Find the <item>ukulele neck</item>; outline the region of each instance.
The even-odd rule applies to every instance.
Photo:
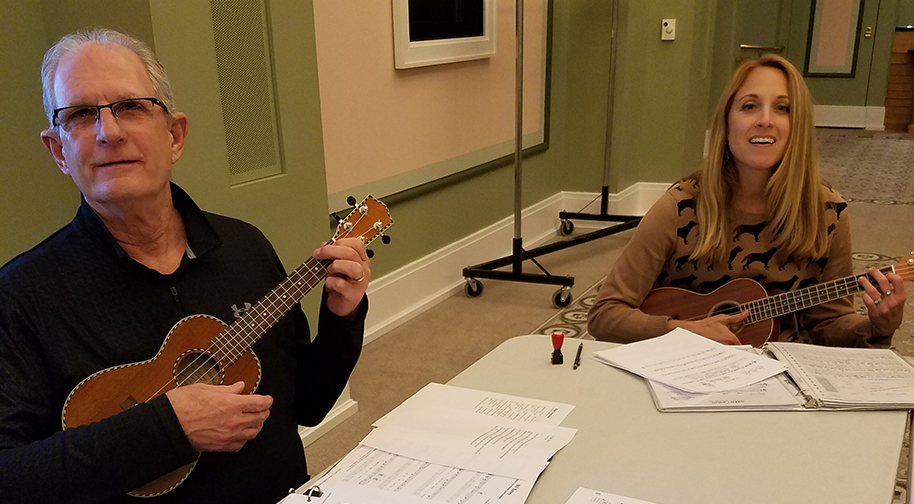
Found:
[[[858,281],[859,276],[850,276],[819,284],[806,288],[766,297],[739,306],[740,312],[749,311],[749,316],[744,323],[749,324],[774,318],[808,308],[860,292],[864,289]],[[894,266],[888,266],[878,270],[884,274],[894,272]],[[872,285],[877,285],[876,280],[866,273],[865,277]]]
[[[210,345],[211,355],[224,363],[229,364],[234,362],[243,355],[296,304],[311,290],[328,276],[327,268],[331,261],[327,260],[321,261],[311,257],[234,322],[213,339]]]

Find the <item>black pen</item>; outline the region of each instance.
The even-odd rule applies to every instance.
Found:
[[[578,347],[576,354],[575,361],[574,359],[573,369],[577,369],[578,368],[580,364],[581,356],[583,345],[582,341]]]

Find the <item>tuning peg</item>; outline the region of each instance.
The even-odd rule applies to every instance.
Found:
[[[374,252],[373,250],[369,249],[366,251],[369,259],[373,258]]]
[[[390,236],[386,235],[382,235],[381,239],[382,243],[387,244],[389,244],[391,240]]]
[[[355,206],[356,203],[356,199],[351,195],[347,197],[346,202],[351,206]]]

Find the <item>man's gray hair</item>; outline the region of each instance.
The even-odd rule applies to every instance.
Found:
[[[161,101],[167,109],[169,115],[176,112],[172,88],[163,66],[147,44],[133,37],[114,30],[103,28],[94,28],[90,30],[77,32],[66,35],[59,40],[45,53],[41,69],[41,75],[43,94],[43,105],[51,127],[53,128],[53,110],[58,107],[53,90],[55,75],[60,62],[65,56],[87,43],[95,42],[104,44],[119,45],[132,51],[140,58],[154,87],[155,98]]]

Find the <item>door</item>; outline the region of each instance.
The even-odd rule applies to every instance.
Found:
[[[766,53],[785,54],[789,41],[789,34],[792,0],[738,0],[736,4],[736,43],[733,49],[735,53],[735,64],[744,59],[757,57]]]
[[[716,3],[715,12],[711,77],[711,111],[738,63],[748,58],[754,58],[766,53],[776,53],[784,55],[790,41],[790,21],[794,0],[735,0]]]
[[[801,70],[817,105],[866,107],[875,39],[875,32],[879,10],[880,0],[861,0],[841,2],[822,0],[794,0],[788,40],[784,55]],[[831,45],[842,45],[845,41],[851,45],[846,62],[852,66],[852,72],[843,71],[831,72],[823,65],[816,73],[817,61],[828,61],[841,63],[841,56],[826,55],[824,50],[816,50]],[[823,15],[823,9],[833,5],[834,13]],[[819,11],[819,22],[810,23],[814,17],[814,9]],[[852,25],[852,17],[858,17],[857,23]]]

